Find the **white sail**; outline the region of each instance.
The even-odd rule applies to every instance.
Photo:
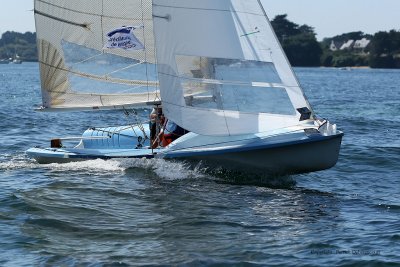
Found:
[[[256,0],[169,0],[153,0],[154,26],[156,41],[159,78],[164,111],[169,118],[188,130],[205,135],[234,135],[268,131],[299,124],[300,115],[295,109],[306,107],[311,109],[273,31],[260,2]]]
[[[55,109],[85,109],[112,108],[133,105],[141,105],[147,102],[156,100],[158,87],[157,70],[155,59],[155,47],[153,33],[152,10],[152,0],[121,0],[117,1],[87,0],[35,0],[35,13],[42,87],[43,107]],[[121,31],[130,25],[130,38],[123,34],[116,35],[110,34],[114,31]]]

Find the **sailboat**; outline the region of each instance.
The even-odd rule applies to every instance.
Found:
[[[168,160],[182,160],[195,163],[201,162],[210,169],[218,168],[249,173],[267,173],[292,174],[323,170],[333,166],[337,163],[343,133],[337,129],[336,125],[317,117],[305,96],[273,30],[260,0],[121,0],[117,2],[109,0],[35,0],[35,16],[39,56],[43,105],[39,110],[56,112],[91,110],[99,112],[115,109],[136,115],[135,108],[146,107],[162,113],[155,112],[156,136],[149,123],[101,128],[90,128],[78,137],[52,139],[50,148],[30,148],[26,153],[40,163],[59,163],[91,159],[140,158],[160,158]],[[158,115],[164,116],[186,132],[165,146],[156,142],[165,126]],[[64,144],[69,141],[76,141],[76,145],[67,148]]]
[[[13,64],[22,64],[22,61],[20,57],[16,52],[14,56],[14,57],[9,59],[9,62]]]

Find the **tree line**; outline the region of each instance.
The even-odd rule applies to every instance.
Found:
[[[400,68],[400,32],[395,30],[388,31],[390,32],[381,31],[373,35],[365,34],[360,31],[347,33],[329,38],[325,38],[322,42],[318,42],[313,27],[306,25],[299,25],[288,20],[286,14],[282,15],[277,15],[271,22],[271,23],[282,46],[287,55],[289,60],[293,66],[315,66],[338,67],[366,66],[374,68]],[[360,49],[354,49],[351,47],[344,49],[331,50],[331,45],[336,43],[342,44],[350,40],[360,40],[364,38],[370,41],[367,47]]]
[[[0,60],[5,59],[13,58],[17,55],[24,61],[37,61],[38,56],[37,55],[36,37],[36,33],[28,32],[24,33],[20,33],[11,31],[6,31],[8,32],[3,33],[0,40]]]
[[[299,25],[289,20],[286,14],[281,15],[277,15],[271,22],[278,38],[289,60],[293,66],[315,66],[337,67],[368,66],[374,68],[400,68],[400,31],[392,30],[388,32],[382,31],[373,35],[365,34],[362,32],[351,32],[329,38],[325,38],[321,43],[317,41],[314,28],[308,25]],[[2,34],[0,41],[0,60],[12,58],[17,54],[23,61],[37,61],[36,34],[29,32],[23,33],[8,31]],[[349,40],[360,40],[364,38],[371,41],[365,49],[339,49],[333,52],[331,48],[332,43],[337,43],[341,44]]]

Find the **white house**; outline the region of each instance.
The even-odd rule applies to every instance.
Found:
[[[371,41],[365,38],[360,39],[362,40],[357,40],[354,44],[353,48],[355,49],[359,49],[363,50],[364,49],[369,45]]]
[[[353,40],[349,40],[343,44],[340,48],[340,50],[347,50],[345,49],[349,50],[353,48],[355,41]]]
[[[330,49],[331,51],[335,51],[339,50],[342,45],[342,43],[340,42],[336,42],[333,40],[332,40],[330,45]]]
[[[330,49],[331,51],[346,50],[354,50],[352,49],[360,50],[364,50],[371,42],[372,41],[365,38],[360,39],[362,40],[357,40],[355,41],[351,39],[346,41],[347,42],[341,42],[332,40],[330,45]]]

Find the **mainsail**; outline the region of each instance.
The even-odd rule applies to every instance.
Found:
[[[260,1],[256,0],[170,0],[153,0],[154,24],[161,95],[166,116],[188,130],[205,135],[236,135],[269,131],[299,124],[300,113],[295,110],[301,108],[311,109],[274,33]]]
[[[156,100],[158,96],[158,84],[152,16],[152,0],[121,0],[117,1],[103,0],[35,0],[35,17],[37,33],[42,89],[43,107],[57,110],[68,109],[79,109],[120,108],[124,106],[141,105]]]

